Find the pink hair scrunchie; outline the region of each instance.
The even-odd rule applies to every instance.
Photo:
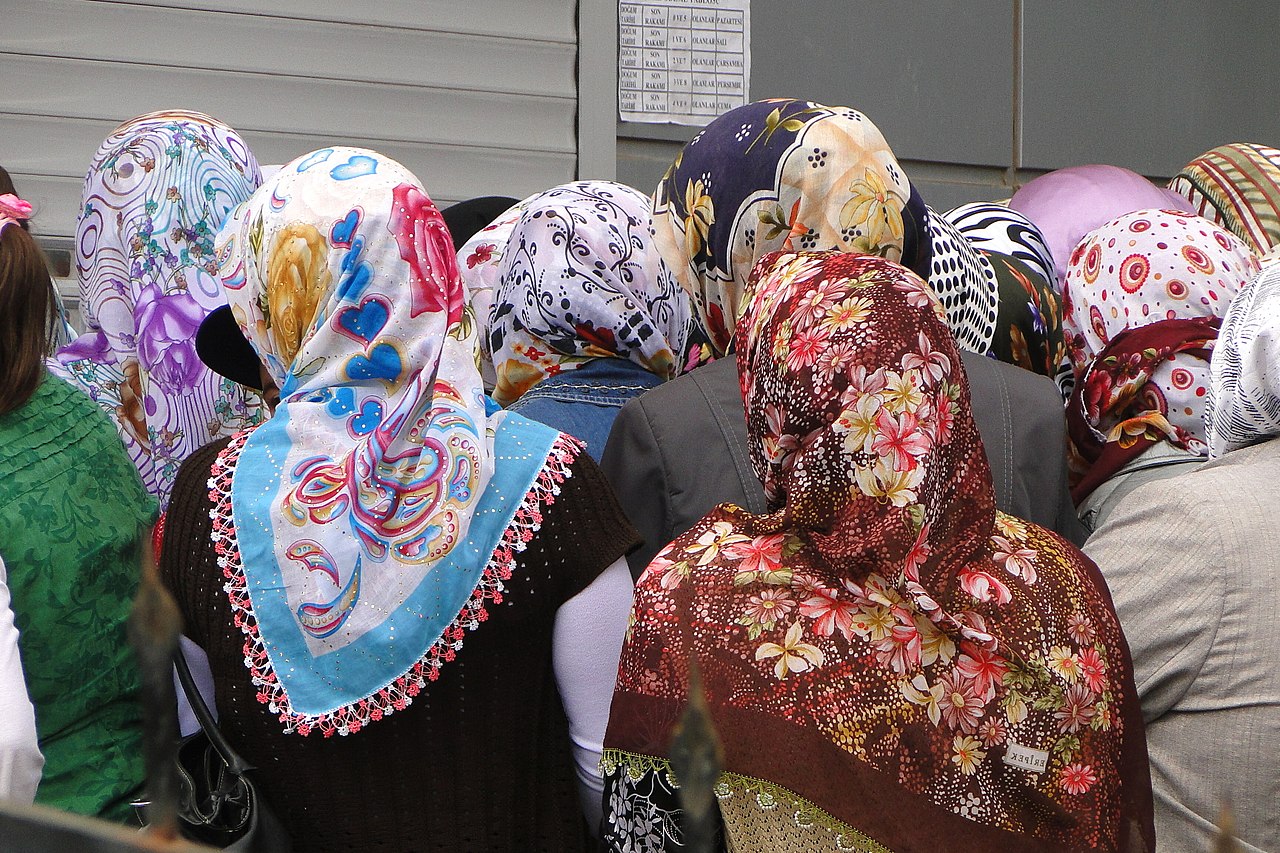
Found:
[[[0,233],[11,222],[19,224],[29,220],[33,209],[30,203],[11,193],[0,194]]]

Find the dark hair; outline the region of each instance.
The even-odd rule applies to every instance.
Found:
[[[45,374],[44,360],[51,352],[54,340],[56,312],[53,303],[53,287],[45,257],[32,236],[22,228],[5,226],[0,231],[0,414],[6,414],[23,406],[32,396]]]

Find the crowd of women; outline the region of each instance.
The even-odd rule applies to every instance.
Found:
[[[1280,430],[1280,151],[1254,144],[1226,144],[1189,162],[1165,189],[1119,166],[1086,165],[1038,176],[1001,202],[930,208],[868,116],[848,108],[776,99],[730,110],[689,140],[652,195],[609,181],[574,181],[522,199],[482,198],[439,211],[413,173],[376,151],[334,146],[261,168],[238,133],[211,117],[180,111],[142,115],[113,130],[89,165],[75,246],[85,333],[61,347],[56,295],[31,231],[40,221],[12,184],[0,190],[0,797],[126,822],[143,789],[138,679],[124,633],[144,536],[155,540],[161,577],[183,612],[185,651],[228,739],[248,760],[297,849],[681,851],[692,839],[674,761],[684,711],[704,701],[711,732],[692,748],[714,756],[714,843],[722,850],[1209,850],[1228,802],[1241,850],[1280,850],[1280,666],[1277,662]]]

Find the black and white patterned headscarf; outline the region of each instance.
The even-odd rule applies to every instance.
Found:
[[[947,323],[961,349],[984,355],[990,351],[995,334],[998,309],[998,279],[990,262],[947,218],[928,208],[928,228],[932,245],[932,262],[928,282],[943,304]]]
[[[1262,268],[1235,297],[1226,313],[1212,357],[1210,386],[1205,412],[1205,423],[1210,452],[1213,457],[1280,435],[1280,258]]]
[[[976,202],[955,207],[942,215],[979,249],[1012,257],[1026,264],[1045,278],[1051,285],[1055,283],[1054,260],[1043,234],[1026,216],[1003,205],[989,202]]]

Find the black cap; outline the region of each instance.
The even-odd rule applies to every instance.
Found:
[[[215,373],[258,391],[264,390],[260,372],[261,363],[254,349],[244,336],[234,318],[230,306],[224,305],[211,312],[201,324],[196,335],[196,350],[201,360]]]

